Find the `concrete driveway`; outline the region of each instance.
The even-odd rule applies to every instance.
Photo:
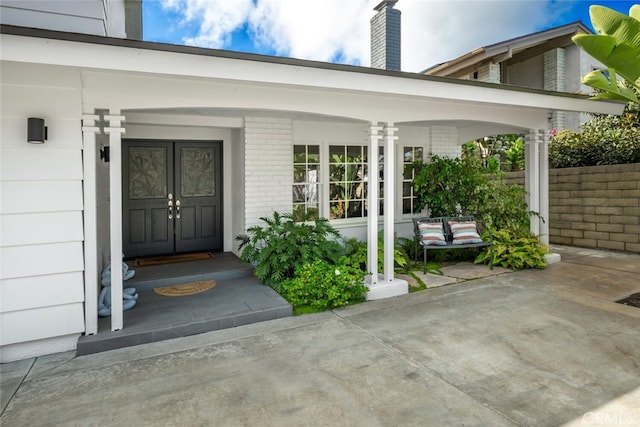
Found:
[[[612,302],[640,290],[640,257],[558,247],[564,261],[539,271],[511,272],[319,314],[281,319],[184,338],[75,358],[72,354],[61,354],[2,365],[2,426],[61,425],[148,425],[291,426],[300,425],[387,426],[618,425],[640,425],[640,309]]]

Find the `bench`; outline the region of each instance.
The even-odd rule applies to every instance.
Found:
[[[424,267],[423,271],[426,275],[427,267],[427,251],[432,250],[453,249],[476,248],[488,247],[491,252],[489,266],[493,270],[493,237],[491,234],[489,242],[481,240],[476,223],[473,216],[459,216],[455,217],[419,218],[413,218],[415,240],[416,258],[417,256],[419,243],[423,249]]]

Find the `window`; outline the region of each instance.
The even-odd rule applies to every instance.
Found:
[[[367,171],[367,147],[360,146],[329,145],[329,219],[340,219],[366,216],[366,211],[367,183],[365,179]]]
[[[302,145],[298,144],[293,146],[293,212],[295,221],[312,220],[320,216],[335,220],[366,218],[368,214],[368,192],[369,188],[368,169],[369,149],[368,145],[342,145],[334,144]],[[415,160],[422,160],[424,151],[423,147],[403,147],[397,164],[403,172],[402,177],[398,171],[398,194],[402,190],[397,196],[398,214],[414,214],[416,199],[412,185],[413,177],[411,166]],[[378,146],[379,215],[384,215],[384,146]]]
[[[313,220],[317,218],[319,214],[319,197],[320,175],[320,147],[317,145],[294,145],[293,162],[293,174],[294,178],[293,191],[293,214],[296,221]]]
[[[408,146],[403,148],[403,167],[402,190],[402,214],[411,214],[416,213],[414,208],[416,203],[417,198],[414,193],[414,189],[412,184],[414,177],[414,172],[412,169],[412,164],[414,161],[423,160],[423,147],[410,147]]]

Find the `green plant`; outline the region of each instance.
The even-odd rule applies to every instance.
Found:
[[[365,272],[351,264],[345,256],[335,264],[320,260],[305,264],[296,269],[294,277],[283,281],[280,286],[279,293],[296,308],[298,312],[320,311],[348,305],[353,303],[362,301],[367,288],[364,284]]]
[[[477,186],[488,179],[482,168],[475,157],[453,158],[442,158],[438,156],[433,156],[428,163],[418,161],[413,164],[414,178],[413,182],[414,192],[417,197],[415,210],[419,211],[427,207],[431,210],[431,217],[452,216],[469,213],[469,204]]]
[[[505,170],[510,171],[519,171],[524,170],[525,162],[525,158],[524,143],[522,139],[518,138],[504,151],[505,165]]]
[[[591,23],[598,34],[579,34],[571,38],[581,49],[606,66],[607,70],[594,70],[583,77],[583,83],[603,91],[594,98],[604,99],[614,99],[637,103],[639,102],[638,96],[632,89],[640,90],[640,5],[633,5],[630,9],[628,16],[608,8],[594,5],[589,8]],[[625,81],[618,81],[617,75],[622,77]]]
[[[536,214],[529,210],[525,199],[525,191],[521,186],[513,184],[505,184],[499,175],[478,185],[473,198],[470,204],[470,208],[475,214],[477,220],[486,228],[491,230],[510,229],[526,232],[525,231],[529,230],[530,216]]]
[[[549,149],[549,157],[550,167],[557,168],[635,163],[640,162],[640,104],[628,103],[622,116],[596,115],[582,125],[581,133],[568,130],[563,130],[552,135],[552,139]]]
[[[253,226],[247,230],[247,235],[242,235],[235,237],[242,242],[240,246],[242,259],[255,265],[255,275],[268,286],[278,290],[282,281],[293,276],[296,268],[317,260],[323,260],[335,262],[343,255],[343,247],[338,241],[341,237],[338,231],[330,225],[328,220],[324,218],[317,218],[312,222],[296,222],[292,214],[280,214],[274,211],[273,218],[261,217],[266,226]]]
[[[368,250],[367,243],[354,238],[350,238],[345,241],[345,253],[348,258],[348,263],[353,266],[359,268],[363,271],[368,273],[367,262],[368,264]],[[400,244],[402,238],[396,238],[394,249],[394,270],[403,272],[407,271],[410,265],[410,258],[404,249]],[[378,271],[382,272],[384,268],[384,244],[382,234],[379,234],[377,247],[378,251]]]
[[[549,253],[548,249],[540,245],[537,237],[525,232],[504,229],[493,232],[493,265],[500,266],[510,269],[536,268],[541,269],[546,266],[544,255]],[[475,264],[483,263],[488,264],[491,256],[491,251],[484,251],[477,256]]]

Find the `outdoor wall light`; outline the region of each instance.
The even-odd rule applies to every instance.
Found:
[[[47,128],[45,125],[44,119],[40,118],[28,118],[27,141],[29,143],[36,144],[40,144],[44,143],[47,138]]]
[[[105,146],[99,151],[100,155],[100,159],[101,159],[106,163],[108,163],[110,160],[110,148],[109,146]]]

